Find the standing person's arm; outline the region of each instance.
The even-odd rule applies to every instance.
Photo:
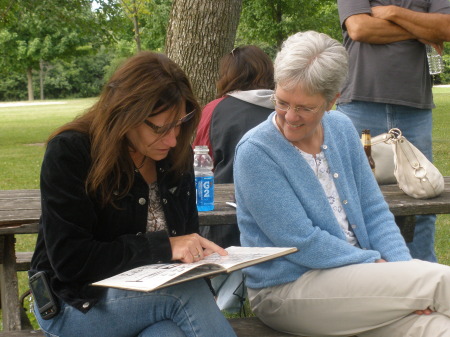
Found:
[[[389,21],[373,17],[371,4],[369,0],[361,0],[357,1],[347,0],[337,0],[340,21],[342,28],[349,36],[354,41],[375,44],[384,44],[416,38],[413,35],[403,28],[396,24]]]
[[[372,17],[384,20],[391,22],[403,28],[418,39],[434,42],[439,44],[445,41],[450,41],[450,14],[434,13],[426,13],[414,11],[397,6],[392,5],[390,6],[378,6],[372,8]]]
[[[344,24],[350,37],[355,41],[374,44],[386,44],[411,39],[415,39],[415,36],[403,28],[396,24],[389,21],[374,17],[368,14],[357,14],[351,16],[346,19]]]

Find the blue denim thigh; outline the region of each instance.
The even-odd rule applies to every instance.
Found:
[[[392,128],[399,128],[407,139],[412,143],[432,162],[432,110],[428,109],[420,109],[399,105],[380,103],[357,101],[338,105],[337,110],[342,112],[350,118],[360,134],[363,129],[370,129],[373,136],[386,132]],[[437,261],[434,247],[435,237],[435,227],[436,215],[423,215],[421,216],[416,216],[416,225],[413,242],[407,244],[413,258],[433,262]]]
[[[112,336],[117,337],[128,337],[137,336],[142,333],[142,336],[149,336],[146,329],[156,324],[155,328],[150,330],[156,336],[162,336],[163,331],[178,331],[169,324],[157,324],[166,321],[171,321],[188,337],[213,336],[236,336],[228,322],[216,305],[212,293],[204,280],[200,279],[183,283],[151,292],[142,292],[108,288],[104,295],[95,306],[85,314],[62,302],[61,312],[51,320],[42,320],[38,313],[36,316],[39,324],[43,330],[53,336],[69,337],[73,336],[94,337]],[[157,330],[159,326],[162,331]]]

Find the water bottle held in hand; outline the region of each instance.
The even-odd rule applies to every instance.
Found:
[[[214,185],[213,166],[213,162],[209,154],[209,150],[207,146],[196,146],[194,149],[194,164],[195,182],[197,194],[197,207],[198,211],[209,211],[214,209]]]
[[[436,50],[436,49],[429,45],[426,45],[426,49],[429,68],[429,73],[432,75],[442,73],[444,70],[444,66],[442,57]]]

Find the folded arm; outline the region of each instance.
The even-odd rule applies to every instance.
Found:
[[[416,38],[415,36],[400,26],[390,21],[374,17],[366,13],[362,14],[358,14],[348,17],[345,21],[346,28],[351,39],[355,41],[374,44],[386,44]]]
[[[386,44],[411,39],[416,39],[420,41],[434,46],[438,51],[442,51],[444,41],[450,41],[450,15],[438,13],[426,13],[418,12],[396,6],[377,6],[372,8],[372,14],[359,14],[353,15],[347,18],[344,23],[350,37],[355,41],[376,44]]]
[[[450,14],[434,13],[427,13],[419,12],[396,6],[391,5],[389,6],[378,6],[372,8],[372,17],[389,21],[399,26],[415,36],[416,39],[428,41],[438,44],[440,44],[445,41],[450,41]]]

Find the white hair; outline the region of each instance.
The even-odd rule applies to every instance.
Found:
[[[328,102],[332,101],[339,92],[346,78],[348,69],[348,55],[341,43],[325,34],[311,31],[297,33],[289,37],[283,44],[281,49],[277,55],[274,64],[274,76],[276,84],[286,90],[291,90],[296,87],[300,87],[311,95],[319,93],[323,95]]]

